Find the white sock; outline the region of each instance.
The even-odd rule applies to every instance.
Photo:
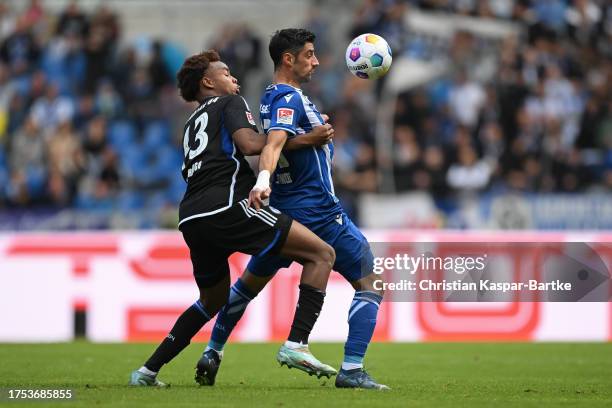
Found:
[[[223,350],[221,351],[219,351],[208,346],[207,345],[204,352],[206,352],[210,350],[214,350],[217,354],[218,355],[220,360],[223,358]]]
[[[144,374],[155,377],[158,373],[150,370],[144,366],[142,366],[138,371]]]
[[[353,363],[343,362],[341,368],[344,370],[351,370],[359,368],[363,368],[363,364],[361,363]]]
[[[296,349],[304,347],[308,347],[308,343],[304,344],[300,342],[295,342],[287,340],[284,344],[287,348],[292,349]]]

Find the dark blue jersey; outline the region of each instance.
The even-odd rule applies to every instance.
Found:
[[[237,202],[247,197],[255,182],[255,175],[234,142],[232,134],[240,128],[249,128],[258,131],[246,101],[237,94],[206,98],[185,123],[183,144],[184,152],[184,162],[182,168],[182,174],[187,183],[187,188],[179,209],[179,225],[186,221],[215,214],[229,209]]]
[[[307,147],[302,149],[282,152],[276,169],[272,177],[270,205],[282,210],[288,210],[302,208],[312,208],[320,211],[322,217],[331,212],[336,212],[341,209],[334,191],[332,176],[332,160],[334,151],[333,142],[320,147]],[[260,110],[260,117],[263,129],[266,134],[272,130],[285,130],[290,138],[298,137],[309,132],[316,126],[324,125],[324,121],[316,107],[300,89],[284,84],[269,85],[261,99]]]

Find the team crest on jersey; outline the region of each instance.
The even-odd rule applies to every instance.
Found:
[[[246,116],[248,121],[251,125],[256,126],[256,124],[252,115],[250,111],[246,111]]]
[[[279,108],[277,111],[277,123],[291,125],[293,122],[294,111],[293,109],[285,108]]]

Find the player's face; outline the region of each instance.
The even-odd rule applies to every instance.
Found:
[[[206,85],[213,88],[216,94],[220,95],[237,94],[239,93],[240,86],[239,86],[236,78],[232,76],[227,65],[219,60],[211,63],[203,79]]]
[[[310,81],[311,77],[319,63],[319,62],[315,54],[314,45],[313,43],[306,43],[302,49],[297,55],[294,62],[293,67],[293,72],[295,76],[299,83],[302,83]]]

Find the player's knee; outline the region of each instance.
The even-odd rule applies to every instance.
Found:
[[[229,295],[229,288],[226,290],[222,290],[222,288],[216,288],[216,290],[200,290],[200,301],[208,315],[211,317],[215,316],[226,303]]]
[[[336,255],[334,249],[326,243],[322,242],[311,252],[306,260],[315,264],[329,268],[333,267],[335,260]]]
[[[217,299],[205,298],[200,298],[200,302],[201,302],[204,308],[207,313],[211,318],[215,316],[225,304],[226,303]]]
[[[335,263],[336,255],[335,251],[333,247],[325,243],[324,243],[319,255],[321,259],[320,258],[320,262],[325,263],[331,269]]]

